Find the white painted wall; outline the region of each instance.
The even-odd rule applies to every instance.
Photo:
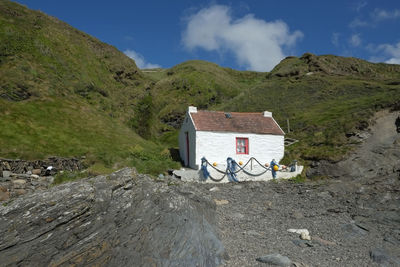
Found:
[[[242,160],[245,164],[252,156],[258,160],[263,164],[268,163],[274,158],[278,163],[283,158],[284,152],[284,135],[254,134],[249,133],[247,134],[240,133],[222,132],[196,131],[196,142],[195,146],[196,150],[195,167],[192,164],[190,168],[199,169],[201,165],[201,158],[204,156],[211,164],[215,162],[220,165],[226,166],[226,160],[229,156],[238,162]],[[236,154],[236,137],[248,138],[249,142],[249,155],[240,154]]]
[[[180,156],[183,161],[185,166],[189,166],[191,168],[196,169],[200,168],[196,165],[196,157],[195,159],[196,153],[196,140],[195,142],[196,135],[195,130],[192,119],[191,118],[190,113],[187,112],[182,125],[181,129],[179,133],[179,146]],[[186,137],[185,132],[189,132],[189,161],[191,162],[187,162],[187,157],[186,152],[187,154],[186,143]]]

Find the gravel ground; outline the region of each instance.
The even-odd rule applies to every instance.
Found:
[[[318,164],[318,174],[331,175],[337,178],[304,183],[296,183],[282,180],[266,182],[247,182],[236,184],[207,184],[200,187],[213,198],[217,205],[217,225],[221,239],[229,256],[225,262],[225,266],[268,266],[255,259],[270,254],[278,254],[288,257],[292,262],[292,266],[400,266],[400,135],[394,130],[394,120],[400,112],[392,113],[385,112],[377,115],[375,124],[370,129],[369,136],[355,152],[345,161],[335,164]],[[288,232],[289,228],[309,230],[311,241],[300,239],[299,234]]]

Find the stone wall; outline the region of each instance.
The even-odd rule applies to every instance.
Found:
[[[79,171],[85,168],[84,164],[79,159],[73,158],[66,158],[52,157],[45,160],[28,161],[24,160],[0,159],[0,201],[4,201],[13,198],[38,190],[43,190],[48,189],[54,180],[53,176],[62,171]]]
[[[52,166],[53,168],[52,172],[53,174],[58,171],[76,171],[84,169],[85,167],[81,160],[76,158],[69,158],[51,157],[45,160],[39,160],[31,161],[15,159],[16,160],[10,159],[0,159],[0,175],[2,176],[3,171],[9,171],[13,173],[24,174],[32,174],[32,170],[39,170],[40,168],[40,173],[34,173],[40,175],[45,175],[47,167]]]

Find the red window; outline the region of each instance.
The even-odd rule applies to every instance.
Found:
[[[248,138],[241,138],[237,137],[236,140],[236,153],[239,154],[249,154],[249,145]]]

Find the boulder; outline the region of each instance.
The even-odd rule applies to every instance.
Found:
[[[2,171],[2,177],[5,178],[9,178],[11,175],[11,171]]]
[[[28,192],[24,189],[15,189],[16,196],[17,194],[18,196],[26,194]]]
[[[400,266],[400,259],[396,257],[390,255],[387,251],[382,248],[378,248],[375,248],[370,251],[370,256],[373,261],[381,265],[382,266]]]
[[[300,235],[300,238],[303,240],[311,240],[311,239],[310,235],[304,232],[303,231]]]
[[[83,266],[93,265],[124,266],[215,266],[221,265],[226,254],[215,230],[216,220],[216,205],[209,196],[205,196],[194,186],[183,184],[168,186],[167,182],[156,181],[144,175],[138,175],[134,169],[126,168],[107,176],[98,176],[56,186],[46,190],[23,195],[4,205],[0,205],[0,265],[43,266],[70,265]]]
[[[217,205],[224,205],[229,204],[229,201],[224,199],[220,200],[218,199],[214,199],[214,201],[216,204]]]
[[[22,179],[15,179],[17,180],[13,180],[12,182],[15,189],[21,189],[25,188],[26,182],[26,180]]]
[[[288,229],[287,231],[292,233],[303,234],[301,233],[308,235],[309,235],[309,231],[306,229]]]
[[[5,201],[9,199],[10,197],[10,193],[6,191],[7,192],[1,191],[0,192],[0,201]]]
[[[36,175],[40,175],[41,173],[41,169],[33,169],[32,172],[32,174]]]
[[[11,169],[11,168],[10,164],[6,161],[1,162],[0,160],[0,167],[1,169],[10,171]]]
[[[272,265],[283,266],[288,266],[292,265],[292,262],[288,257],[280,255],[281,254],[269,254],[255,259],[260,262],[265,263]]]

